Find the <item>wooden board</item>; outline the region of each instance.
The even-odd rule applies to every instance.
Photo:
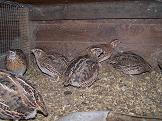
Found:
[[[15,0],[15,1],[23,3],[34,4],[53,4],[68,3],[80,3],[95,2],[101,2],[105,1],[109,2],[116,1],[129,1],[127,0]]]
[[[59,19],[60,20],[65,19],[76,20],[80,19],[84,20],[91,19],[89,20],[96,19],[117,19],[121,18],[133,19],[141,18],[145,19],[155,18],[155,19],[162,18],[162,2],[146,0],[147,1],[122,1],[102,2],[83,3],[63,4],[58,4],[42,5],[38,5],[30,6],[30,19],[34,21],[45,20],[49,20],[47,21]]]
[[[158,55],[162,50],[162,19],[156,19],[158,20],[150,19],[106,19],[104,20],[75,20],[49,21],[45,21],[33,22],[33,27],[32,32],[33,30],[33,34],[32,38],[33,38],[37,47],[42,48],[46,50],[53,50],[63,54],[72,58],[78,55],[79,52],[84,50],[84,49],[90,45],[91,45],[108,42],[113,39],[118,39],[122,42],[119,47],[117,51],[126,51],[130,50],[135,52],[144,57],[149,61],[155,64],[154,62],[156,59]]]

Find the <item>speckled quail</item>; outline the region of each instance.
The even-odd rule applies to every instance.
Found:
[[[132,52],[128,51],[126,52],[119,53],[110,58],[110,60],[108,62],[116,69],[126,74],[133,75],[141,74],[142,73],[151,71],[151,65],[147,62],[140,56]]]
[[[62,75],[65,70],[65,69],[67,66],[67,58],[60,54],[56,53],[49,54],[45,52],[41,49],[33,49],[32,51],[35,56],[37,64],[40,70],[44,73],[54,78],[57,78],[57,80],[59,79],[60,75]]]
[[[93,56],[97,57],[99,62],[105,61],[106,60],[110,58],[112,54],[114,49],[117,47],[120,42],[118,39],[115,39],[111,41],[109,42],[111,43],[101,44],[91,46],[86,49],[86,53],[89,53],[87,54]]]
[[[18,76],[10,72],[4,71],[5,70],[0,70],[0,117],[1,119],[18,121],[19,120],[26,119],[30,119],[35,117],[37,113],[37,111],[41,111],[46,117],[48,114],[47,109],[44,102],[42,97],[40,94],[31,84],[27,83],[27,80],[26,80],[20,76]]]
[[[6,56],[5,63],[6,68],[7,70],[12,72],[17,75],[22,75],[26,72],[27,68],[27,60],[26,56],[22,50],[20,49],[12,49],[10,50],[9,50]]]
[[[80,56],[76,58],[73,60],[72,61],[69,66],[68,66],[64,75],[64,81],[65,79],[64,85],[66,86],[71,85],[77,87],[88,87],[92,85],[98,78],[98,76],[99,66],[98,61],[93,58],[92,58],[88,55],[83,55],[85,56]]]
[[[85,51],[86,52],[81,53],[81,55],[72,60],[68,66],[65,72],[64,77],[64,85],[66,86],[71,85],[77,87],[88,87],[92,85],[98,78],[99,68],[99,63],[109,58],[112,54],[113,49],[116,47],[119,42],[118,40],[114,40],[109,43],[105,44],[101,44],[93,46],[88,47]]]

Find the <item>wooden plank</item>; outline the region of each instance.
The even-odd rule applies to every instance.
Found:
[[[109,19],[105,20],[73,20],[51,21],[44,21],[34,22],[32,26],[33,26],[33,30],[32,30],[34,34],[32,35],[36,44],[36,47],[40,47],[46,50],[50,49],[56,51],[65,55],[72,58],[78,55],[79,52],[84,50],[87,47],[91,45],[108,42],[113,39],[118,39],[122,42],[118,48],[119,51],[126,51],[130,50],[137,53],[142,56],[144,57],[151,62],[152,62],[152,65],[156,65],[155,61],[157,56],[158,56],[158,53],[162,51],[162,19],[132,19]]]
[[[35,41],[63,41],[68,42],[66,41],[81,42],[103,42],[118,38],[123,38],[125,42],[130,43],[132,43],[129,38],[134,38],[132,39],[141,38],[147,38],[147,41],[151,40],[151,38],[156,37],[158,37],[158,39],[162,39],[162,19],[156,20],[148,20],[144,19],[138,20],[140,19],[132,20],[133,19],[123,20],[114,19],[112,20],[107,19],[103,20],[72,20],[52,21],[46,21],[34,22],[37,27],[37,29],[35,29],[36,36],[40,38]],[[152,44],[155,44],[158,40],[153,41],[152,39]],[[138,43],[138,42],[139,41],[135,42]],[[150,41],[149,44],[151,44]],[[147,43],[149,42],[144,42]]]
[[[95,2],[104,2],[105,1],[105,2],[120,1],[127,1],[129,0],[14,0],[14,1],[23,3],[32,4],[59,4],[74,3],[80,3]],[[153,0],[155,1],[162,2],[162,0]]]
[[[83,3],[92,2],[96,2],[111,1],[117,1],[115,0],[16,0],[14,1],[23,3],[32,4],[58,4],[63,3],[61,4],[66,3]],[[123,0],[121,1],[125,1],[127,0]]]
[[[30,19],[33,20],[46,20],[65,19],[92,19],[117,18],[162,18],[162,2],[154,1],[146,0],[148,1],[120,1],[104,2],[86,3],[82,3],[76,4],[78,3],[70,4],[63,4],[43,5],[36,5],[31,8],[32,10],[30,13]]]

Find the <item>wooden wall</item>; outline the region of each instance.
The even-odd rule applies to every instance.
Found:
[[[71,3],[80,3],[95,2],[103,2],[107,1],[105,2],[119,1],[129,1],[127,0],[15,0],[15,1],[23,3],[34,4],[56,4]]]
[[[78,53],[86,48],[87,46],[102,43],[108,42],[113,39],[118,39],[122,42],[117,50],[121,51],[125,51],[130,50],[135,52],[147,59],[151,64],[156,66],[156,60],[158,57],[160,52],[162,52],[162,4],[159,2],[144,1],[144,2],[139,1],[133,2],[127,2],[117,1],[119,2],[114,2],[106,3],[108,2],[95,3],[91,3],[71,4],[67,5],[63,4],[59,5],[42,5],[34,6],[32,12],[30,13],[31,25],[32,40],[34,41],[35,47],[43,48],[46,50],[53,50],[72,58],[78,55]]]

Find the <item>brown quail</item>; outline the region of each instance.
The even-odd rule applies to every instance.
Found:
[[[6,57],[5,61],[5,65],[7,70],[12,72],[17,75],[22,75],[26,72],[27,68],[27,60],[25,55],[22,50],[18,49],[11,49],[13,50],[9,50]]]
[[[118,40],[114,40],[109,43],[105,44],[101,44],[93,46],[88,47],[79,57],[77,57],[73,60],[71,62],[68,66],[65,72],[64,77],[65,82],[64,83],[65,86],[71,85],[77,87],[88,87],[92,85],[98,78],[99,68],[99,63],[109,58],[112,54],[113,49],[116,47],[119,42]]]
[[[93,58],[92,58],[88,55],[83,55],[85,56],[80,56],[74,59],[67,68],[64,75],[64,81],[65,79],[64,86],[66,86],[71,85],[77,87],[88,87],[92,85],[98,78],[98,76],[99,66],[98,61]]]
[[[151,71],[151,65],[147,62],[140,56],[132,52],[128,51],[129,52],[125,52],[119,53],[115,55],[111,58],[110,59],[108,62],[116,69],[126,74],[133,75],[141,74],[142,73]]]
[[[31,84],[27,83],[27,80],[26,80],[20,76],[15,75],[12,73],[2,70],[0,70],[0,117],[1,119],[18,121],[24,119],[30,119],[35,117],[37,113],[37,111],[41,111],[46,117],[48,114],[47,109],[44,102],[42,97],[40,94]]]
[[[61,75],[62,75],[65,70],[65,69],[67,66],[67,61],[66,57],[63,56],[63,55],[56,53],[49,54],[45,52],[41,49],[33,49],[32,51],[34,55],[38,66],[41,71],[46,74],[54,78],[57,78],[57,81]]]
[[[99,62],[105,61],[106,60],[111,57],[112,54],[114,49],[115,49],[120,42],[119,40],[115,39],[111,41],[109,42],[111,43],[101,44],[100,44],[88,47],[86,50],[86,53],[89,53],[87,54],[93,56],[97,57]]]

